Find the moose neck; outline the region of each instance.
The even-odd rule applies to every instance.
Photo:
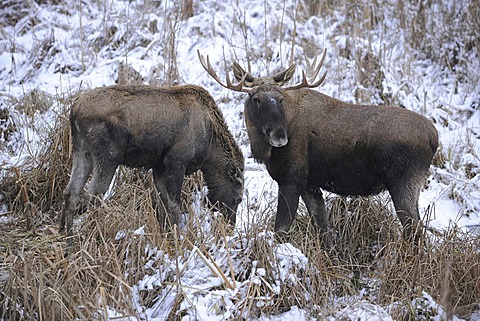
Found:
[[[249,136],[252,156],[257,162],[266,164],[270,158],[272,149],[272,147],[269,142],[267,136],[265,135],[257,128],[252,124],[248,115],[248,111],[245,110],[246,117],[245,118],[248,136]]]
[[[227,176],[228,166],[229,160],[226,154],[217,143],[217,139],[214,138],[211,145],[208,159],[203,163],[202,167],[202,171],[207,185],[210,190],[217,188],[222,188],[222,185],[225,185],[225,179]]]
[[[227,187],[231,179],[230,176],[237,170],[241,170],[243,173],[244,163],[243,155],[226,125],[222,115],[217,109],[211,109],[211,116],[218,119],[212,123],[212,131],[213,135],[211,141],[209,156],[202,166],[202,170],[207,185],[210,191],[221,188]]]

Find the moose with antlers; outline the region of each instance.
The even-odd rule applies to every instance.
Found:
[[[227,72],[226,83],[222,82],[207,59],[198,52],[200,61],[205,70],[221,85],[231,90],[248,93],[244,110],[245,120],[253,157],[258,161],[265,164],[270,175],[278,184],[278,199],[275,230],[282,237],[289,231],[296,214],[300,196],[317,226],[324,232],[328,231],[329,224],[326,214],[325,204],[321,189],[341,195],[360,196],[374,195],[388,189],[397,214],[404,228],[404,235],[409,239],[416,234],[420,219],[418,207],[419,195],[429,173],[429,168],[438,146],[438,134],[432,123],[426,118],[412,111],[399,107],[384,107],[346,103],[311,89],[319,86],[325,80],[326,72],[316,81],[325,57],[326,51],[317,66],[315,62],[310,67],[312,71],[308,81],[304,71],[301,83],[288,87],[282,87],[294,76],[295,64],[271,77],[257,78],[233,62],[233,70],[237,83],[232,83]]]

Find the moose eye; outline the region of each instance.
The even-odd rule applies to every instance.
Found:
[[[253,97],[252,99],[252,103],[254,107],[258,108],[260,105],[260,99],[257,97]]]

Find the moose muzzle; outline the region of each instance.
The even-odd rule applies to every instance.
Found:
[[[266,134],[269,138],[269,142],[271,146],[276,147],[281,147],[285,146],[288,142],[287,131],[283,128],[277,128],[273,130],[266,130]]]

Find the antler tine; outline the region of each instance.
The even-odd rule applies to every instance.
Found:
[[[202,56],[199,50],[197,50],[197,52],[200,62],[203,67],[211,77],[215,80],[221,85],[225,87],[227,86],[221,82],[223,81],[221,81],[211,65],[208,55],[207,56],[207,62],[205,62],[205,59],[203,55]]]
[[[252,90],[250,89],[244,88],[244,85],[247,74],[244,74],[241,79],[237,84],[232,84],[229,75],[228,71],[226,74],[227,88],[231,89],[235,91],[244,92],[248,92]]]
[[[307,80],[307,75],[306,77],[305,71],[302,70],[302,82],[296,85],[284,88],[284,90],[291,90],[303,88],[314,88],[320,86],[323,81],[325,80],[327,72],[325,72],[319,80],[313,83],[309,83]]]
[[[313,66],[315,68],[312,75],[310,78],[310,81],[312,81],[317,77],[326,57],[326,50],[325,48],[321,59],[320,60],[319,64],[315,67],[315,65],[317,57],[315,57],[314,61],[311,66]]]
[[[314,68],[311,66],[316,66],[317,62],[317,56],[316,55],[311,63],[306,54],[304,54],[304,56],[306,63],[306,70],[307,76],[310,80],[314,80],[316,77]]]
[[[315,68],[316,61],[316,57],[311,65],[307,58],[307,67],[308,71],[311,71],[313,65],[314,67],[311,78],[310,76],[308,82],[306,74],[304,70],[302,70],[302,80],[299,84],[285,88],[283,89],[286,90],[292,90],[302,88],[314,88],[319,86],[325,80],[327,72],[324,73],[320,79],[315,82],[311,82],[316,79],[323,64],[326,56],[326,48],[318,65]]]
[[[197,52],[200,62],[209,75],[219,84],[224,87],[232,90],[242,92],[247,92],[251,90],[244,88],[244,83],[246,78],[245,74],[240,81],[236,84],[232,84],[228,71],[226,74],[226,84],[222,82],[216,73],[211,65],[209,58],[207,54],[206,63],[203,54],[202,56],[199,50],[197,50]]]

